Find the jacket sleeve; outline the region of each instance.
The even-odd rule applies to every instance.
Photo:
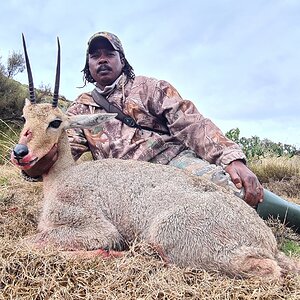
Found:
[[[158,81],[155,87],[153,97],[150,97],[150,103],[148,103],[159,117],[166,119],[170,131],[173,136],[185,144],[189,148],[196,152],[198,156],[212,163],[225,167],[233,161],[239,159],[245,161],[246,158],[239,145],[238,145],[226,137],[221,131],[211,120],[206,118],[200,113],[192,102],[188,100],[183,100],[177,91],[172,85],[165,81]]]
[[[67,129],[67,133],[71,149],[72,154],[75,160],[79,159],[82,154],[90,150],[88,144],[88,143],[83,130],[78,128]],[[76,101],[68,108],[67,113],[69,116],[81,114],[86,110],[85,105],[78,103]]]

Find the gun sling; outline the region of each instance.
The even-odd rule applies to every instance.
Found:
[[[131,117],[123,113],[124,112],[111,103],[102,95],[95,89],[91,92],[91,93],[93,100],[107,112],[110,113],[117,113],[116,119],[117,119],[122,122],[128,126],[133,128],[137,128],[141,130],[146,130],[155,132],[161,134],[166,134],[170,135],[170,133],[166,131],[155,129],[137,124],[135,120]]]

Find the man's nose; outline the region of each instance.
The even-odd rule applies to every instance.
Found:
[[[103,54],[99,56],[98,63],[103,64],[103,63],[107,63],[108,62],[107,57],[105,54]]]

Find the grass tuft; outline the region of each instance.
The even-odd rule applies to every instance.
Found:
[[[10,154],[12,149],[16,143],[19,138],[20,129],[20,125],[16,123],[12,123],[10,124],[0,119],[0,165],[2,164],[6,164],[10,163]]]

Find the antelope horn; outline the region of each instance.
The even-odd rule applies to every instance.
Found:
[[[57,107],[58,103],[59,92],[60,76],[60,44],[58,36],[57,39],[58,48],[57,61],[56,74],[55,85],[53,98],[52,105],[53,108]]]
[[[28,77],[29,88],[30,100],[31,103],[34,104],[36,103],[34,89],[33,79],[31,69],[27,52],[25,40],[23,32],[22,34],[23,46],[24,50],[26,66]]]

